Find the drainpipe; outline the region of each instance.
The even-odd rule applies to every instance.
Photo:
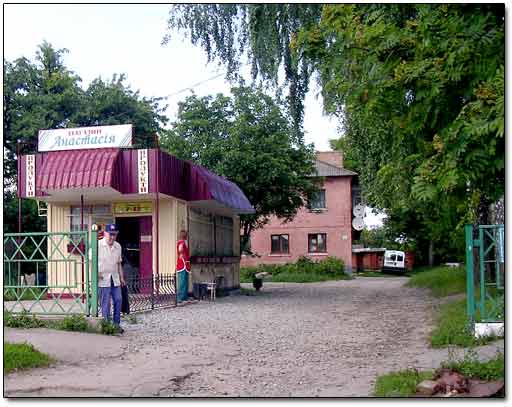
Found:
[[[156,269],[157,285],[156,283],[157,295],[159,291],[159,276],[160,278],[159,271],[159,177],[159,167],[160,151],[158,139],[158,134],[154,133],[156,148],[156,205],[155,211],[156,209]]]
[[[18,233],[21,233],[22,227],[21,221],[22,211],[22,201],[21,194],[19,188],[19,179],[21,171],[20,150],[20,143],[21,143],[20,139],[17,139],[16,149],[16,153],[18,162],[18,186],[17,190],[18,194]],[[20,270],[21,262],[18,261],[18,279],[20,279]],[[18,235],[17,242],[19,248],[20,245],[20,238]],[[19,259],[20,254],[18,249],[17,258]],[[25,172],[25,180],[27,175]]]
[[[84,289],[85,288],[84,283],[84,265],[86,252],[82,254],[81,271],[81,279],[82,291],[81,295],[82,303],[84,303],[85,302]],[[84,199],[82,193],[81,196],[81,225],[80,229],[83,233],[84,227]],[[79,242],[79,249],[81,244],[83,240],[82,238]],[[85,250],[85,243],[84,245],[84,252]]]

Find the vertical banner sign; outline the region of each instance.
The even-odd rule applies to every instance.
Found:
[[[138,152],[138,194],[146,194],[149,192],[148,177],[148,149],[139,149]]]
[[[26,158],[26,196],[29,197],[34,197],[35,195],[35,155],[27,155]]]

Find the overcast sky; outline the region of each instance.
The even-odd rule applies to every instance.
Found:
[[[190,91],[178,92],[203,81],[209,80],[193,89],[198,96],[229,92],[230,85],[224,79],[224,69],[216,64],[207,65],[205,52],[199,47],[192,46],[189,40],[176,33],[173,40],[165,46],[161,45],[162,38],[167,32],[167,17],[170,5],[107,5],[103,4],[87,5],[68,5],[6,4],[4,8],[4,58],[10,61],[22,56],[34,60],[37,45],[46,40],[56,48],[66,48],[70,51],[65,58],[65,64],[82,78],[84,87],[99,76],[108,79],[115,73],[125,73],[132,89],[139,90],[143,96],[168,96],[167,116],[173,121],[176,117],[177,103],[188,95]],[[314,142],[316,149],[322,151],[329,150],[329,139],[338,138],[337,121],[322,114],[322,102],[317,85],[313,83],[305,102],[305,121],[306,143]],[[378,222],[373,215],[366,219],[371,224]],[[216,79],[208,80],[220,74]]]

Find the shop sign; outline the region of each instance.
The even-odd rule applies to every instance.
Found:
[[[153,205],[152,207],[152,202],[119,202],[113,204],[113,211],[114,215],[127,214],[135,214],[148,213],[152,213]]]
[[[148,149],[139,149],[138,152],[138,194],[148,194],[148,184],[149,180],[148,173]]]
[[[101,126],[74,128],[46,130],[40,130],[38,134],[38,152],[50,151],[88,149],[117,147],[127,147],[132,146],[132,124],[123,125]]]
[[[34,197],[35,195],[35,155],[27,155],[26,158],[26,172],[25,170],[26,178],[26,196],[29,197]]]

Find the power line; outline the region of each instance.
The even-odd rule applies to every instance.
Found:
[[[215,79],[225,74],[225,72],[220,73],[210,78],[204,80],[192,85],[182,89],[176,92],[164,96],[164,98],[166,98],[179,94],[188,90],[192,90],[192,89],[205,83]]]
[[[215,79],[226,74],[228,72],[222,72],[210,78],[201,81],[197,83],[172,93],[165,96],[163,97],[166,98],[170,97],[184,92],[188,90],[192,90],[192,89],[205,83]],[[239,62],[240,67],[246,66],[248,65],[247,63]]]

